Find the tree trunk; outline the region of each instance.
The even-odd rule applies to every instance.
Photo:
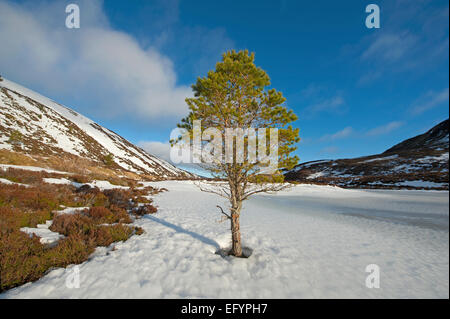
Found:
[[[232,244],[231,254],[237,257],[242,257],[242,249],[240,227],[240,214],[242,207],[241,194],[239,184],[237,181],[233,181],[230,185],[230,191],[231,195],[230,199],[231,209],[230,213],[231,219]]]
[[[237,257],[242,257],[242,246],[241,242],[240,223],[240,214],[242,206],[242,202],[240,201],[238,196],[234,196],[232,199],[231,212],[231,221],[232,243],[232,247],[231,254]]]
[[[232,247],[231,254],[237,257],[241,257],[242,255],[241,235],[240,232],[240,221],[239,223],[240,214],[238,213],[234,213],[234,211],[231,215],[231,222],[232,242]]]

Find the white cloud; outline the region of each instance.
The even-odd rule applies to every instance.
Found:
[[[448,107],[449,97],[449,88],[446,88],[439,92],[430,91],[423,97],[414,102],[414,105],[412,109],[412,114],[417,115],[421,114],[426,111],[442,104],[446,104]]]
[[[192,94],[190,87],[178,85],[173,62],[151,46],[144,48],[130,35],[112,28],[102,10],[102,2],[95,0],[78,1],[81,13],[81,29],[67,29],[64,24],[66,15],[64,3],[28,3],[21,5],[13,4],[0,0],[0,68],[4,76],[41,91],[52,96],[65,97],[80,101],[80,94],[89,101],[85,106],[91,112],[105,117],[116,118],[123,116],[153,121],[157,121],[162,118],[179,117],[186,115],[187,110],[184,99]]]
[[[149,153],[157,157],[165,160],[172,163],[173,164],[170,159],[170,149],[171,147],[169,143],[165,143],[156,141],[142,141],[138,143],[140,147]]]
[[[192,173],[197,174],[202,176],[211,177],[211,174],[200,165],[191,163],[184,163],[176,164],[171,161],[170,154],[170,150],[171,148],[170,143],[166,143],[157,141],[141,141],[136,144],[139,146],[150,154],[151,154],[165,160],[175,166],[188,171]]]
[[[320,138],[321,141],[329,141],[341,139],[348,137],[354,133],[354,131],[352,127],[347,127],[333,134],[327,134]]]
[[[399,128],[404,125],[404,123],[399,121],[394,121],[384,125],[374,128],[370,130],[366,133],[369,136],[375,136],[387,134]]]

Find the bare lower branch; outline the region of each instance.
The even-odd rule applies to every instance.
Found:
[[[268,183],[260,185],[256,184],[251,184],[246,188],[248,188],[244,193],[242,200],[246,200],[247,199],[251,196],[258,193],[275,193],[289,188],[293,186],[291,185],[286,183],[280,184],[282,183]]]
[[[227,219],[231,219],[231,216],[230,216],[224,212],[221,206],[217,205],[215,206],[220,209],[221,213],[226,216]]]
[[[220,182],[216,182],[196,181],[194,183],[201,191],[214,194],[224,198],[228,199],[230,195],[228,191],[227,190],[225,185],[221,185]]]

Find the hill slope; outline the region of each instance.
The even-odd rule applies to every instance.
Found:
[[[384,154],[399,152],[404,151],[408,151],[417,149],[430,148],[435,149],[444,148],[444,149],[449,147],[449,120],[447,119],[434,127],[425,133],[412,138],[406,140],[400,143],[385,151]]]
[[[381,154],[350,159],[326,160],[316,161],[299,164],[292,170],[285,173],[286,180],[310,183],[328,184],[352,188],[403,188],[426,189],[449,189],[449,183],[449,121],[445,120],[425,133],[399,143]]]
[[[112,131],[107,129],[78,113],[39,94],[10,81],[3,79],[0,83],[0,149],[4,149],[29,154],[45,156],[76,156],[96,161],[100,163],[109,162],[108,165],[131,172],[161,179],[190,178],[192,175],[156,157],[149,154]]]

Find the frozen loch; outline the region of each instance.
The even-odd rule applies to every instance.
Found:
[[[159,209],[158,213],[135,221],[147,231],[144,235],[131,237],[127,242],[116,244],[114,250],[98,249],[90,259],[79,266],[79,289],[66,285],[66,280],[73,266],[68,269],[55,269],[39,280],[8,291],[0,296],[4,298],[260,298],[449,298],[449,204],[447,191],[408,191],[350,190],[327,186],[301,185],[275,195],[258,195],[245,203],[241,220],[243,245],[254,249],[250,259],[223,257],[214,252],[230,244],[229,224],[218,222],[221,216],[215,205],[226,205],[225,201],[214,195],[200,192],[193,182],[172,182],[149,183],[170,190],[154,197]],[[379,288],[368,288],[366,266],[376,264],[379,269]]]

